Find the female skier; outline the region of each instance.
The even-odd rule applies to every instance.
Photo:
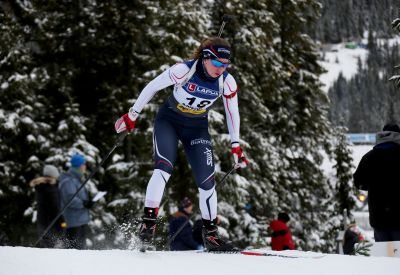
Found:
[[[226,114],[227,125],[231,140],[233,157],[237,166],[243,168],[250,163],[244,156],[239,143],[239,130],[240,120],[238,108],[237,87],[235,79],[226,70],[230,63],[231,51],[230,44],[224,39],[217,37],[205,38],[193,54],[193,59],[182,63],[178,63],[166,70],[146,85],[133,106],[128,112],[116,121],[115,126],[117,133],[133,130],[138,116],[144,107],[158,91],[174,84],[173,92],[160,108],[155,120],[153,137],[155,162],[155,168],[148,184],[146,194],[143,220],[139,230],[139,238],[145,243],[149,243],[153,238],[158,211],[166,183],[171,175],[177,152],[178,140],[183,144],[187,157],[193,171],[199,191],[199,204],[203,221],[203,237],[206,250],[228,250],[233,247],[219,237],[218,230],[215,223],[217,215],[217,196],[214,175],[215,171],[213,149],[208,128],[208,110],[218,98],[222,96]]]

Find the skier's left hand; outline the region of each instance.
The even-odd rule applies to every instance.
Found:
[[[234,157],[235,163],[239,168],[243,168],[247,167],[250,163],[246,158],[244,155],[242,150],[240,146],[239,145],[235,145],[237,146],[232,147],[232,153]]]

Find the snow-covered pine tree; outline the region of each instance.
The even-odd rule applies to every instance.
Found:
[[[274,192],[278,193],[280,208],[291,213],[294,221],[292,225],[294,234],[299,238],[298,245],[304,249],[319,249],[328,250],[333,247],[334,239],[321,239],[324,232],[332,229],[324,227],[324,221],[332,214],[324,208],[326,200],[330,198],[331,189],[321,170],[322,151],[329,147],[330,124],[327,118],[327,95],[322,91],[319,76],[323,71],[318,62],[318,49],[316,44],[305,32],[306,25],[311,24],[318,18],[320,5],[316,0],[298,2],[290,1],[277,1],[270,6],[279,25],[278,35],[274,47],[281,57],[281,69],[285,74],[276,88],[281,100],[273,103],[277,111],[275,120],[277,123],[271,128],[271,134],[276,137],[275,147],[282,162],[277,165],[282,169],[274,188]],[[275,110],[271,108],[271,113]]]
[[[338,126],[333,129],[334,135],[332,139],[332,154],[334,161],[334,167],[335,174],[330,180],[334,194],[329,205],[329,210],[335,214],[331,216],[326,223],[330,225],[331,230],[325,231],[324,238],[327,239],[335,239],[339,230],[346,230],[345,226],[348,222],[353,220],[352,211],[354,208],[356,200],[356,189],[353,184],[352,172],[354,169],[352,162],[351,152],[348,141],[345,135],[347,128]]]
[[[36,65],[32,55],[37,48],[32,38],[33,29],[26,24],[24,18],[16,14],[9,3],[3,3],[0,13],[0,68],[1,72],[0,83],[0,201],[3,206],[0,211],[0,232],[10,245],[30,244],[36,236],[36,229],[31,220],[35,209],[30,207],[34,199],[33,192],[27,183],[41,172],[43,161],[48,155],[52,143],[50,139],[51,126],[45,118],[48,102],[46,98],[37,93],[47,85],[49,79],[46,70],[42,67]]]
[[[230,224],[236,238],[248,244],[256,242],[260,232],[267,229],[264,221],[274,218],[279,211],[286,211],[292,216],[294,233],[297,238],[297,244],[304,249],[331,249],[335,240],[321,240],[324,231],[330,229],[323,226],[324,222],[330,214],[323,206],[332,191],[320,168],[322,158],[321,151],[327,146],[330,132],[327,117],[327,98],[320,88],[318,77],[322,70],[317,62],[318,56],[316,44],[304,33],[305,25],[315,21],[318,15],[319,5],[317,1],[261,1],[235,5],[229,1],[217,1],[215,8],[221,7],[222,13],[232,13],[238,16],[237,24],[232,27],[230,35],[234,38],[234,57],[232,71],[240,85],[239,98],[241,116],[241,136],[245,151],[252,162],[252,166],[230,180],[229,185],[219,197],[227,201],[227,205],[221,211],[229,214]],[[253,206],[251,210],[244,211],[244,204]]]
[[[336,127],[334,132],[335,136],[334,141],[335,141],[334,148],[335,163],[334,167],[336,172],[337,184],[336,188],[337,192],[337,198],[338,206],[337,211],[342,214],[346,209],[351,215],[351,210],[354,208],[356,199],[356,190],[353,184],[353,177],[352,172],[354,169],[352,162],[352,152],[349,147],[349,143],[345,135],[348,130],[344,127]]]
[[[80,21],[85,19],[81,11],[86,11],[93,7],[93,0],[76,4],[64,2],[57,5],[51,2],[47,3],[16,2],[9,6],[9,28],[20,29],[24,31],[14,33],[20,36],[3,52],[14,53],[25,53],[18,59],[9,58],[10,62],[5,63],[11,74],[18,76],[15,82],[22,86],[15,88],[15,84],[2,86],[11,89],[2,96],[15,96],[15,103],[23,107],[18,107],[7,102],[7,108],[23,109],[26,117],[22,119],[15,117],[24,123],[16,123],[16,131],[23,135],[27,135],[24,129],[30,118],[31,134],[27,143],[22,140],[14,140],[14,144],[25,151],[22,158],[14,156],[9,158],[17,163],[10,170],[19,175],[19,180],[27,180],[39,175],[44,162],[56,164],[59,168],[65,168],[71,154],[78,151],[86,155],[93,170],[100,159],[99,150],[87,141],[87,126],[91,120],[84,117],[78,103],[85,102],[78,97],[83,93],[78,88],[79,79],[85,70],[90,71],[85,52],[85,33],[92,34],[91,30],[84,29],[88,25]],[[94,219],[100,218],[95,224],[101,227],[105,214],[103,210],[100,215],[94,211]],[[89,183],[92,193],[96,193],[95,179]],[[30,217],[33,209],[29,207],[25,214]],[[26,162],[26,158],[35,165],[34,170]],[[20,98],[15,93],[20,93],[30,90]],[[4,37],[11,35],[12,31],[4,32]],[[25,196],[32,203],[33,197]],[[28,226],[16,226],[22,230]],[[16,214],[14,218],[21,221]],[[23,207],[22,203],[18,205]]]

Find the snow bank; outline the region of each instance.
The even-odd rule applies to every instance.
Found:
[[[108,250],[99,251],[91,250],[82,251],[55,249],[44,249],[20,247],[0,247],[0,275],[54,275],[81,274],[110,275],[141,274],[184,275],[227,274],[231,275],[264,274],[295,275],[305,274],[310,275],[345,275],[349,274],[376,275],[398,275],[400,271],[400,258],[330,255],[319,259],[307,258],[311,253],[296,251],[286,251],[281,254],[298,255],[306,258],[289,258],[254,256],[249,256],[234,254],[216,254],[189,252],[151,252],[141,253],[136,251]]]

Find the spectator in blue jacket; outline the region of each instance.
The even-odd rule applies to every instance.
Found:
[[[70,162],[71,168],[65,173],[61,174],[59,186],[61,201],[61,207],[64,207],[72,199],[71,204],[65,209],[64,216],[66,223],[66,248],[85,249],[86,247],[86,235],[87,225],[90,220],[90,215],[89,210],[93,204],[89,197],[88,192],[84,186],[74,197],[74,195],[81,186],[84,175],[86,171],[86,160],[84,156],[76,154],[71,157]]]
[[[187,223],[180,232],[170,244],[170,250],[180,251],[181,250],[201,250],[204,248],[203,245],[195,241],[193,237],[192,226],[191,222],[187,222],[191,215],[193,210],[193,205],[191,201],[186,196],[181,202],[179,206],[178,211],[174,213],[169,222],[169,236],[170,238],[181,228],[183,224]]]

